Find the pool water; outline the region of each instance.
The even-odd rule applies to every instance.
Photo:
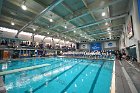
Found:
[[[110,93],[111,80],[112,78],[113,61],[101,60],[78,59],[72,58],[59,58],[55,57],[57,58],[51,58],[29,59],[33,61],[28,61],[31,62],[40,64],[44,63],[42,64],[47,63],[51,64],[51,65],[44,67],[32,70],[24,71],[16,73],[5,75],[4,79],[5,85],[6,88],[8,93]],[[18,68],[19,65],[13,65],[13,67],[11,66],[7,68],[9,70]],[[11,65],[16,63],[13,62],[9,63],[11,64]],[[17,64],[20,64],[20,61],[18,61]],[[28,64],[28,62],[25,63]],[[27,66],[22,66],[25,67]]]
[[[0,71],[4,71],[16,69],[27,67],[39,65],[44,64],[48,64],[46,63],[51,64],[53,64],[53,62],[58,61],[56,62],[61,61],[56,59],[57,58],[32,58],[34,59],[29,59],[15,60],[8,61],[7,63],[1,63],[0,66]]]

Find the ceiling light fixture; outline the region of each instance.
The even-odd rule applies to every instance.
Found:
[[[11,21],[11,24],[12,26],[15,25],[14,20],[13,18]]]
[[[33,32],[34,31],[37,29],[33,28]]]
[[[102,16],[105,16],[107,14],[104,12],[102,12]]]
[[[27,10],[27,6],[25,4],[26,1],[23,1],[21,5],[21,7],[23,10]]]
[[[112,28],[107,28],[108,31],[112,30],[110,29]]]
[[[64,28],[66,29],[67,28],[66,23],[65,21],[65,25]]]
[[[52,22],[53,22],[53,19],[50,18],[49,21]]]
[[[110,31],[109,34],[110,35],[111,35]]]
[[[64,28],[67,28],[67,26],[64,26]]]
[[[76,33],[75,29],[73,32]]]
[[[11,25],[15,25],[15,23],[11,21]]]
[[[108,25],[108,22],[106,22],[105,25]]]
[[[27,10],[27,9],[26,5],[21,5],[21,7],[23,10]]]
[[[49,33],[50,32],[46,33],[49,34]]]
[[[53,22],[52,15],[51,13],[49,21],[52,22]]]

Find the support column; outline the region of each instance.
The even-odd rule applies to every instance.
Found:
[[[34,46],[35,40],[34,38],[35,34],[32,34],[32,46]]]
[[[137,42],[136,43],[136,49],[137,59],[140,64],[140,36],[139,38],[140,34],[140,30],[139,32],[140,28],[140,23],[138,9],[138,4],[137,0],[133,0],[133,7],[131,8],[133,8],[132,12],[133,10],[132,14],[133,22],[134,34],[136,38]],[[135,34],[135,32],[136,32],[136,33]]]
[[[4,0],[0,0],[0,16],[1,14],[2,7],[3,1]]]
[[[138,63],[140,63],[140,41],[138,41],[136,45],[136,49],[137,59]]]

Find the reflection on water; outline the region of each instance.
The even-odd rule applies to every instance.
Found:
[[[18,76],[20,77],[17,77],[16,81],[12,82],[11,81],[8,85],[7,83],[5,87],[6,87],[6,90],[9,90],[14,88],[15,87],[19,88],[23,88],[30,84],[30,83],[38,81],[46,77],[49,78],[47,77],[53,76],[66,70],[71,68],[73,66],[69,65],[71,66],[66,66],[55,69],[51,71],[47,72],[43,74],[38,74],[34,75],[31,79],[30,75],[29,75],[25,72],[22,73]],[[60,80],[57,81],[59,82],[64,85],[65,85],[65,82]],[[49,83],[45,84],[48,85],[48,84]]]

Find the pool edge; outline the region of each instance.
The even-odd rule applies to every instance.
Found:
[[[115,59],[114,62],[112,75],[112,80],[111,83],[112,81],[110,89],[110,93],[115,93]]]

